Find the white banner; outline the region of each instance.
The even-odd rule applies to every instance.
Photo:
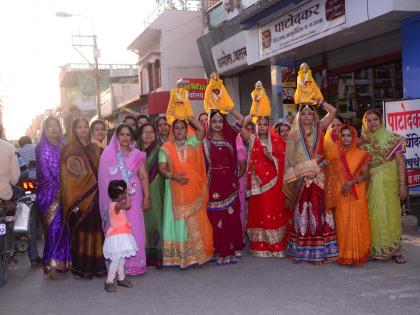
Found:
[[[272,54],[287,51],[288,47],[331,29],[339,25],[345,24],[346,20],[345,11],[345,0],[312,0],[293,8],[273,21],[263,26],[259,27],[258,31],[259,35],[260,57],[262,59]]]
[[[407,140],[407,144],[405,156],[406,165],[408,176],[409,186],[415,186],[420,185],[420,99],[412,99],[414,100],[409,100],[389,102],[385,102],[384,107],[385,126],[389,130],[406,138]]]
[[[245,30],[231,37],[216,45],[211,48],[213,60],[216,67],[218,73],[222,74],[239,67],[247,64],[246,34]]]

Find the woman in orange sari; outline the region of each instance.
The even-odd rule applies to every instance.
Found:
[[[196,264],[203,265],[211,259],[214,251],[213,244],[213,230],[207,215],[207,209],[208,192],[205,165],[201,150],[201,143],[206,132],[198,120],[191,118],[191,123],[196,130],[195,134],[187,138],[187,130],[188,126],[186,121],[176,119],[173,123],[173,140],[169,141],[162,145],[159,154],[159,171],[165,179],[165,188],[163,222],[163,266],[170,267],[176,266],[183,269]]]
[[[332,187],[326,187],[326,195],[333,196],[329,203],[331,208],[326,209],[335,212],[336,231],[339,249],[338,263],[349,265],[361,265],[367,262],[369,257],[370,241],[370,229],[369,214],[367,205],[366,186],[369,177],[368,170],[368,163],[370,159],[370,155],[364,150],[357,148],[357,132],[353,127],[347,126],[343,126],[339,132],[339,138],[337,142],[338,162],[336,170],[335,168],[336,180],[335,185],[338,191],[333,195],[329,190]]]
[[[325,204],[327,209],[331,209],[331,201],[337,198],[336,194],[339,193],[341,188],[338,188],[338,175],[336,171],[340,166],[339,152],[337,144],[338,141],[340,128],[345,124],[340,117],[335,117],[325,133],[323,147],[323,151],[326,162],[325,193]]]

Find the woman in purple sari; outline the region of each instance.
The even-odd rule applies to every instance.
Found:
[[[59,273],[68,271],[71,260],[69,238],[63,222],[63,218],[62,207],[60,199],[60,162],[61,152],[63,145],[62,131],[59,122],[56,118],[50,116],[44,121],[42,135],[40,141],[36,147],[37,173],[37,189],[36,193],[37,201],[37,206],[40,212],[43,224],[45,236],[45,241],[43,257],[43,266],[44,272],[51,279],[59,279]]]
[[[126,124],[122,124],[117,127],[114,135],[102,154],[100,159],[98,180],[99,186],[99,191],[100,209],[104,231],[108,229],[109,223],[108,212],[108,208],[110,200],[108,194],[108,185],[110,181],[115,179],[124,180],[127,184],[127,190],[131,198],[131,208],[126,212],[127,218],[131,225],[133,235],[136,241],[138,251],[136,255],[127,259],[125,265],[125,273],[129,275],[140,275],[147,271],[146,263],[145,244],[146,238],[143,212],[149,208],[150,204],[150,197],[148,173],[146,165],[146,154],[134,148],[133,141],[134,131]]]

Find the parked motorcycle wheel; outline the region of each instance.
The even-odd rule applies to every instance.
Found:
[[[15,247],[18,252],[23,253],[27,251],[29,246],[28,244],[28,240],[26,239],[18,239],[17,241],[16,239]]]

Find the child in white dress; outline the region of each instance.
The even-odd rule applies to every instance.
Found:
[[[108,194],[111,200],[109,207],[109,211],[110,225],[106,233],[105,240],[103,247],[103,253],[105,258],[111,260],[108,270],[108,275],[104,287],[107,292],[118,292],[114,283],[117,274],[117,285],[130,288],[134,286],[129,280],[125,278],[124,267],[126,258],[133,256],[135,256],[138,249],[134,238],[131,231],[131,226],[126,217],[125,211],[131,208],[131,202],[130,197],[127,191],[127,185],[124,180],[113,180],[109,183],[108,190]]]

